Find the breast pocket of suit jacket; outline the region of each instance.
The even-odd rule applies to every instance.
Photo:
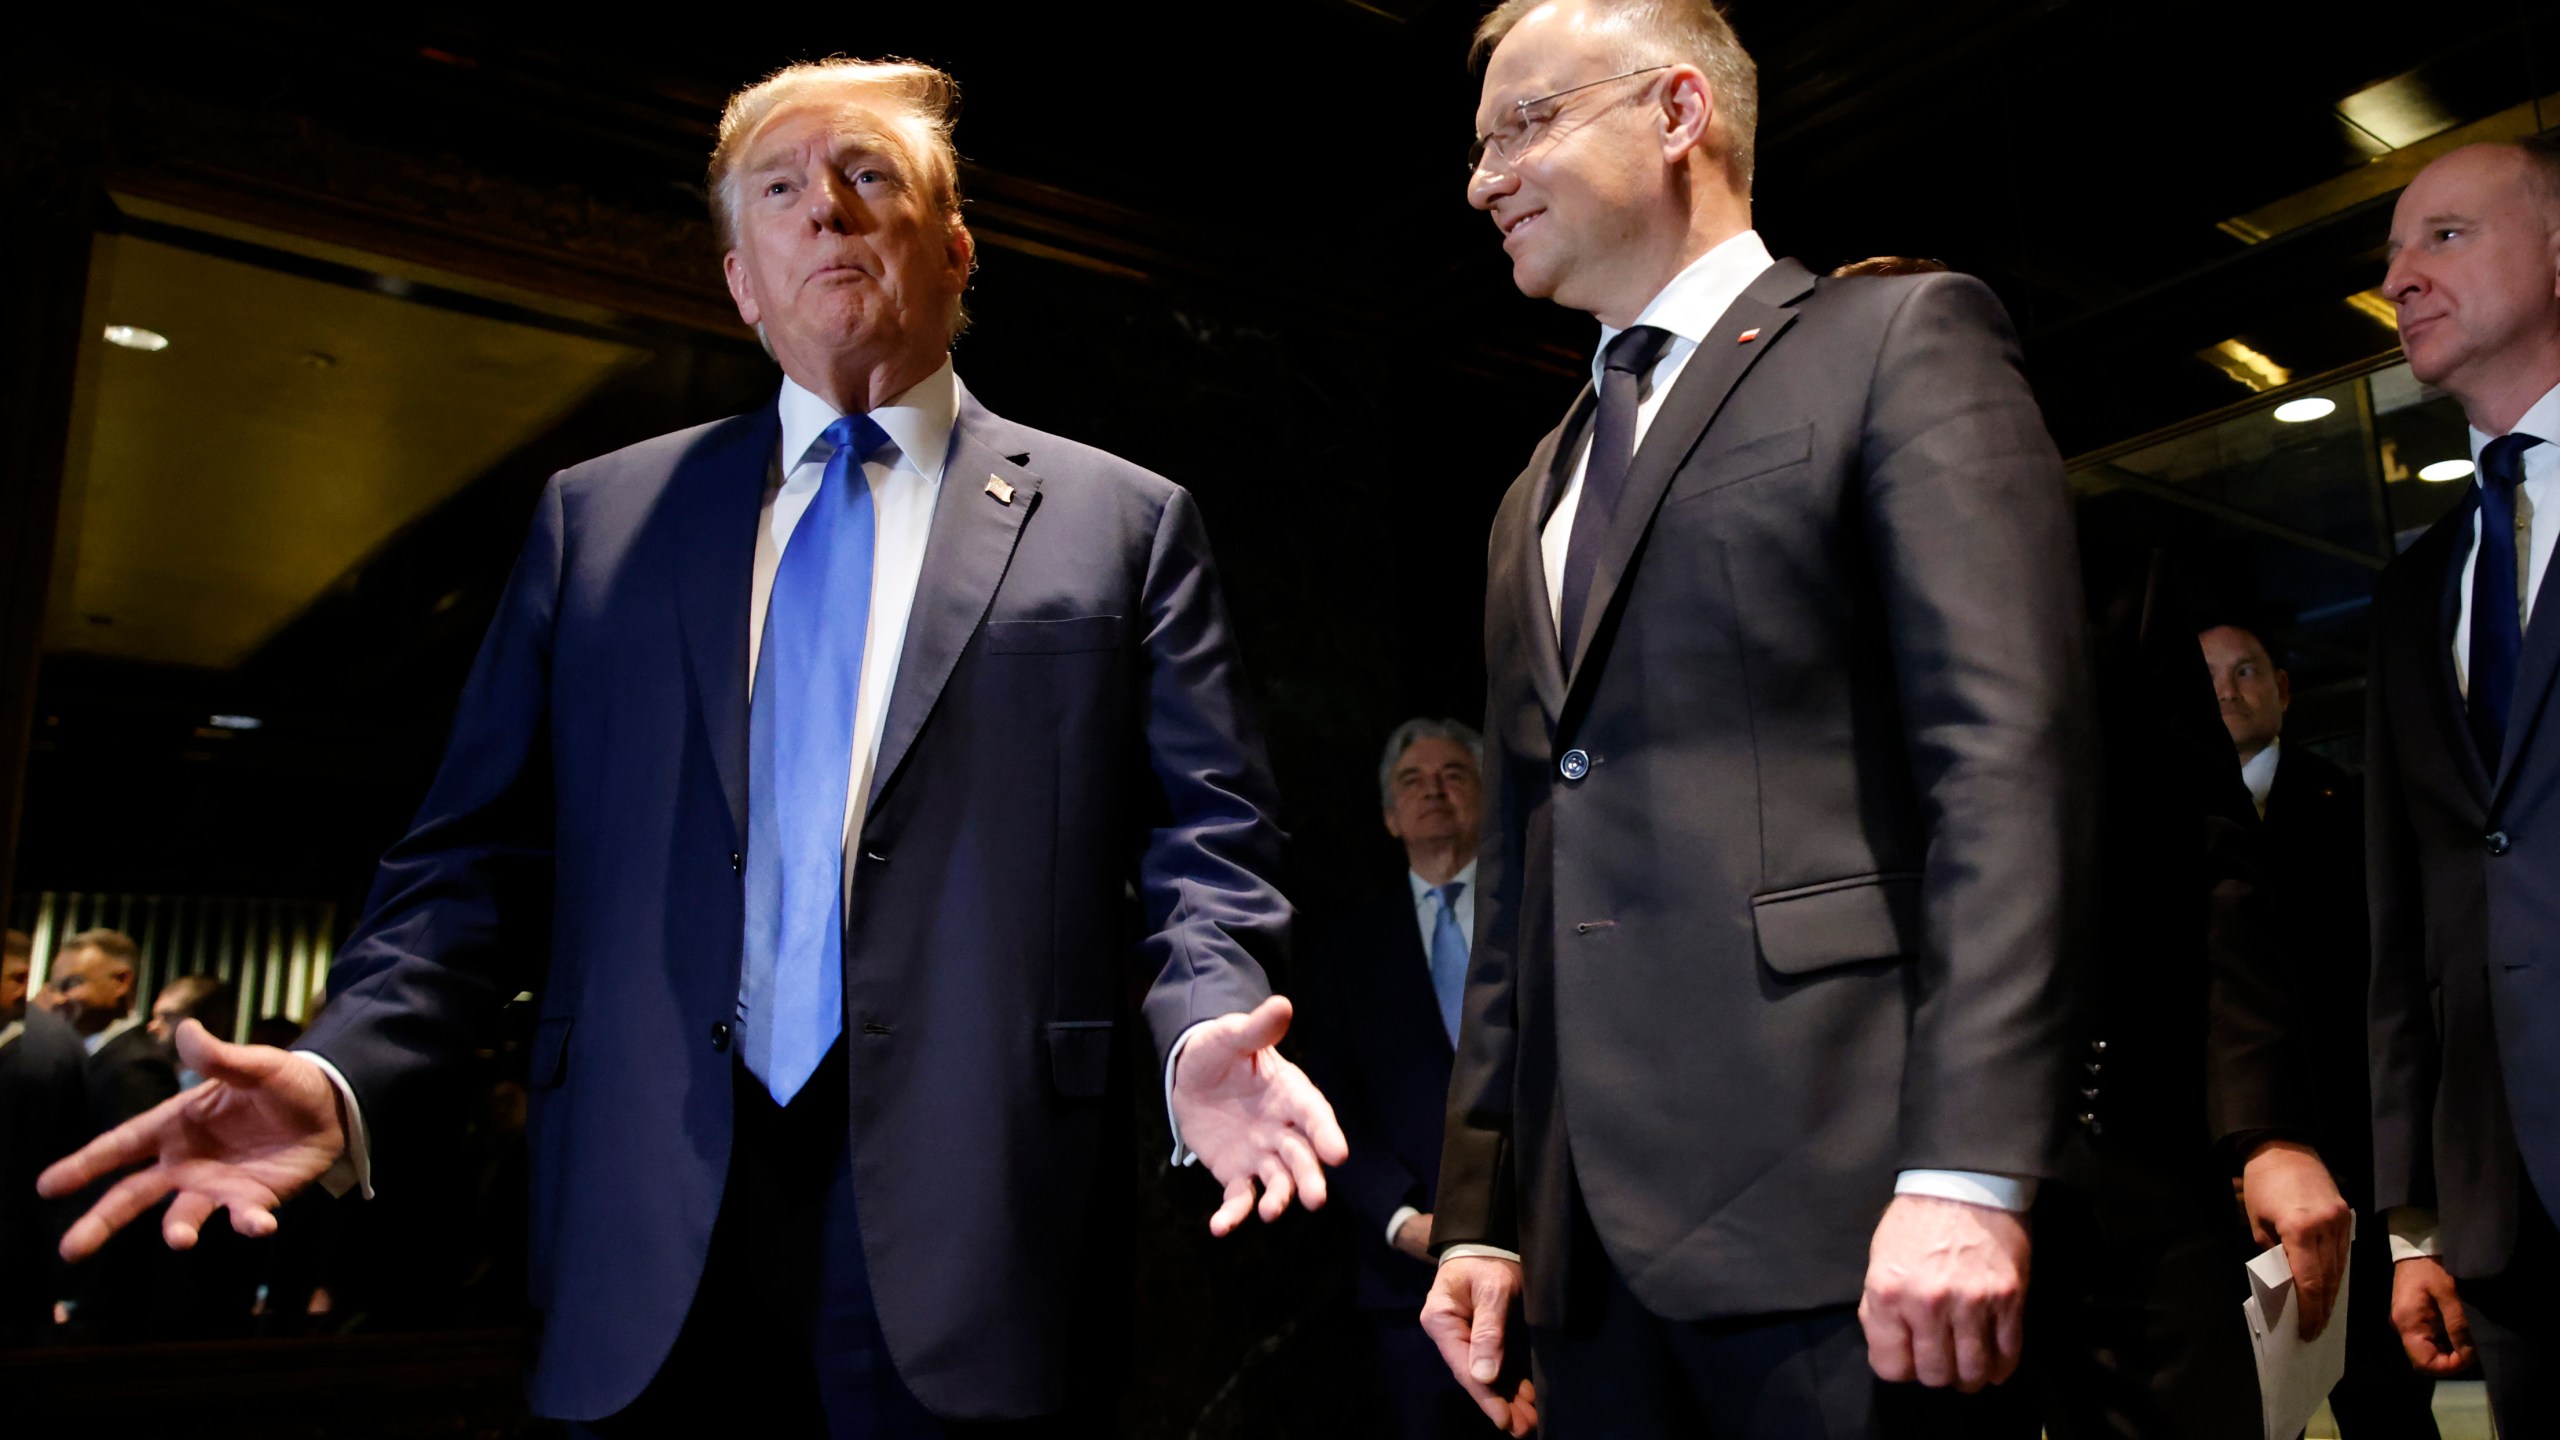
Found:
[[[1664,500],[1667,509],[1740,485],[1778,478],[1811,462],[1813,426],[1808,423],[1752,437],[1695,457],[1675,478]]]

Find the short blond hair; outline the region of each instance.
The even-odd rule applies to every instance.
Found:
[[[929,198],[954,228],[962,223],[958,162],[951,135],[960,91],[951,75],[925,63],[895,58],[873,61],[840,56],[785,66],[732,96],[723,109],[705,183],[722,251],[736,247],[740,198],[733,189],[744,149],[768,118],[787,104],[823,89],[859,89],[888,99],[899,133],[888,138],[901,142],[923,174]]]
[[[1728,139],[1730,169],[1744,194],[1751,190],[1756,165],[1757,67],[1714,0],[1586,0],[1590,9],[1615,33],[1614,59],[1622,68],[1685,63],[1695,65],[1706,78]],[[1476,27],[1470,52],[1471,63],[1482,64],[1524,16],[1549,0],[1504,0]]]

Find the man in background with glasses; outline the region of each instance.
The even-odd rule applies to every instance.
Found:
[[[2067,1015],[2060,973],[2090,849],[2083,637],[2067,491],[2003,311],[1981,284],[1950,274],[1825,281],[1769,254],[1752,228],[1754,66],[1708,0],[1511,0],[1477,31],[1486,66],[1467,196],[1496,223],[1518,287],[1601,321],[1592,386],[1533,455],[1496,516],[1488,565],[1488,819],[1433,1239],[1441,1261],[1423,1321],[1486,1413],[1516,1434],[1770,1436],[1965,1433],[1981,1398],[2017,1366],[2029,1245],[2023,1212],[2054,1159]]]

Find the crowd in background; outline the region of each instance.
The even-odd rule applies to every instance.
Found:
[[[204,1083],[178,1056],[177,1027],[191,1019],[224,1038],[238,1034],[237,988],[210,973],[178,975],[140,1005],[142,954],[131,936],[101,927],[73,934],[58,944],[41,987],[31,986],[32,946],[26,933],[10,929],[0,967],[0,1346],[226,1339],[332,1333],[375,1325],[502,1323],[522,1317],[523,1094],[520,1046],[499,1045],[457,1102],[469,1107],[456,1149],[422,1168],[411,1197],[388,1207],[338,1205],[317,1190],[292,1200],[275,1234],[251,1239],[217,1214],[187,1251],[166,1246],[157,1222],[166,1202],[85,1264],[66,1266],[54,1251],[66,1226],[106,1191],[104,1182],[58,1202],[38,1197],[34,1178],[49,1164],[100,1134]],[[289,1047],[304,1028],[289,1017],[270,1015],[251,1021],[244,1038],[251,1044]],[[423,1205],[457,1217],[393,1245],[382,1238]]]

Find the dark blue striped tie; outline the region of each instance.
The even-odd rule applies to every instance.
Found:
[[[2488,443],[2481,455],[2480,533],[2473,566],[2467,681],[2468,720],[2485,768],[2495,775],[2501,762],[2506,721],[2513,700],[2523,636],[2516,562],[2516,493],[2522,477],[2522,453],[2542,440],[2533,436],[2512,433]]]
[[[1569,665],[1576,646],[1600,550],[1605,542],[1633,459],[1643,383],[1673,337],[1669,331],[1641,324],[1618,334],[1607,348],[1583,484],[1568,542],[1559,600],[1559,640],[1561,653]]]

